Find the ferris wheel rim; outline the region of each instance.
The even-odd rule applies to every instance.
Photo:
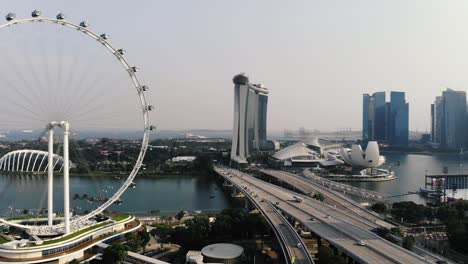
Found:
[[[20,24],[33,23],[40,22],[38,23],[55,24],[74,29],[84,34],[100,43],[110,52],[113,54],[128,73],[134,87],[137,91],[143,117],[143,135],[142,144],[135,165],[124,183],[120,187],[107,201],[90,212],[84,215],[70,221],[70,223],[75,223],[84,221],[102,213],[109,207],[116,202],[132,183],[142,165],[148,146],[150,129],[152,130],[149,120],[149,112],[154,108],[148,104],[145,96],[146,86],[141,84],[136,74],[137,68],[128,63],[121,49],[117,49],[108,42],[106,34],[98,34],[89,29],[86,21],[82,21],[80,25],[64,20],[63,14],[60,13],[56,18],[43,17],[39,16],[35,17],[18,19],[14,18],[0,25],[0,30],[9,27]],[[51,229],[64,227],[63,223],[58,224],[51,226],[30,226],[14,223],[0,217],[0,222],[6,224],[19,228],[26,229],[38,228]],[[7,15],[7,20],[10,15],[11,13]],[[62,18],[57,18],[62,15]]]

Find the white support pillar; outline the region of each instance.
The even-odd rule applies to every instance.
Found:
[[[36,153],[33,151],[31,152],[30,153],[30,154],[27,165],[26,170],[27,173],[29,170],[29,168],[33,155]]]
[[[62,121],[60,125],[64,130],[63,142],[64,166],[63,174],[64,176],[64,212],[65,230],[65,234],[71,233],[70,232],[70,221],[69,198],[69,124],[66,122]]]
[[[8,155],[7,172],[8,171],[10,171],[10,166],[11,158],[11,154]]]
[[[55,168],[60,160],[60,157],[57,155],[55,155],[56,160],[53,166],[53,170],[55,170]]]
[[[48,155],[48,225],[51,226],[53,225],[53,165],[52,167],[53,159],[53,138],[54,134],[53,127],[51,127],[49,131]]]
[[[19,170],[20,165],[21,155],[22,152],[18,152],[18,155],[16,159],[16,172],[20,171]]]
[[[23,161],[21,165],[21,172],[25,171],[24,170],[24,167],[26,162],[25,161],[28,154],[29,153],[25,151],[23,157]]]
[[[41,166],[42,168],[42,165],[46,157],[48,157],[48,153],[47,155],[45,154],[44,154],[40,164],[39,165],[37,172],[38,171],[39,173]],[[44,170],[44,172],[45,172],[47,168],[47,164]]]
[[[33,172],[35,168],[36,164],[37,161],[40,155],[39,153],[40,152],[36,153],[36,157],[33,164],[32,169],[31,167],[31,172]],[[39,172],[39,169],[38,170]]]

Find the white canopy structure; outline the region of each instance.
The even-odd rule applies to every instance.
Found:
[[[340,151],[340,154],[343,160],[348,164],[355,167],[371,168],[375,168],[380,166],[385,162],[385,158],[380,155],[378,144],[376,141],[369,141],[365,153],[362,149],[360,145],[352,145],[351,151],[349,152],[342,148]]]
[[[18,150],[10,152],[6,154],[0,158],[0,171],[23,172],[47,172],[48,168],[48,155],[49,155],[47,151],[33,150],[25,149],[23,150]],[[64,163],[63,157],[53,153],[53,170],[59,169],[60,172],[63,168]]]

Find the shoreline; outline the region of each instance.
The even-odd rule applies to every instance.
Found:
[[[387,154],[409,154],[413,155],[432,156],[441,156],[460,155],[464,155],[466,154],[461,154],[458,152],[439,152],[419,151],[410,151],[390,150],[382,150],[381,149],[380,154],[384,155]]]
[[[188,173],[172,174],[153,174],[147,173],[143,174],[139,174],[135,177],[144,178],[168,178],[176,176],[179,177],[185,177],[204,176],[208,176],[212,174],[204,172],[186,172]],[[85,174],[75,173],[70,173],[70,177],[113,177],[111,178],[120,177],[126,177],[130,174],[104,173],[89,173]],[[14,172],[6,172],[2,175],[20,175],[43,176],[47,176],[47,173],[36,173]],[[53,175],[61,178],[62,174],[60,173],[56,174]]]

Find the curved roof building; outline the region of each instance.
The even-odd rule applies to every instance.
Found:
[[[0,171],[23,172],[46,172],[48,167],[47,163],[48,155],[49,155],[47,151],[35,150],[31,150],[25,149],[23,150],[18,150],[10,152],[6,154],[0,158]],[[60,172],[63,168],[64,162],[64,158],[54,153],[53,159],[54,163],[54,169],[57,169],[57,164]],[[75,166],[71,163],[71,167]]]
[[[320,164],[324,166],[339,165],[344,163],[332,155],[327,155],[331,152],[338,152],[342,145],[317,137],[313,137],[299,142],[280,150],[270,157],[275,160],[277,163],[281,163],[285,166],[306,165]]]
[[[365,153],[362,149],[360,145],[352,145],[351,151],[349,152],[343,149],[340,150],[341,157],[346,163],[354,167],[373,168],[379,167],[381,165],[385,162],[385,158],[382,156],[380,154],[378,145],[376,141],[369,141]]]

